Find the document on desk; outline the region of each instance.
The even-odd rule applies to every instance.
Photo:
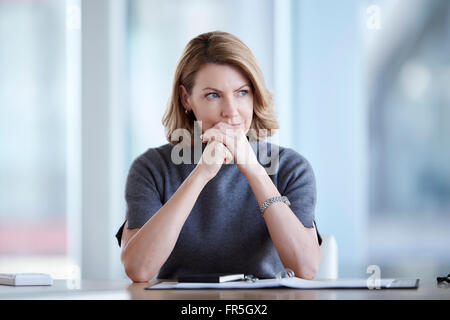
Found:
[[[295,277],[290,278],[274,279],[264,279],[253,281],[236,281],[221,283],[213,283],[163,282],[144,288],[149,290],[158,289],[249,289],[270,288],[283,287],[301,289],[353,289],[357,288],[364,289],[373,289],[378,288],[382,289],[399,288],[418,288],[419,279],[379,279],[379,281],[369,281],[365,279],[352,279],[322,280],[306,280]]]

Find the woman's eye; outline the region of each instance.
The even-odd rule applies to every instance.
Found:
[[[218,97],[217,93],[209,93],[204,97],[209,98],[214,98]]]
[[[248,90],[242,90],[238,92],[240,93],[239,94],[242,96],[244,96],[248,94]]]

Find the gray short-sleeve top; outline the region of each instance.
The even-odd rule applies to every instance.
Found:
[[[158,273],[158,277],[163,279],[176,278],[181,275],[203,273],[240,273],[251,274],[261,278],[272,278],[284,268],[272,242],[264,219],[261,215],[258,203],[246,179],[240,172],[235,164],[222,165],[216,176],[204,186],[182,229],[172,252]],[[194,169],[201,153],[195,158],[195,150],[191,148],[191,160],[177,165],[171,158],[174,145],[166,144],[159,147],[149,149],[134,160],[128,174],[125,191],[125,195],[127,207],[125,220],[128,220],[128,229],[140,228],[165,204]],[[305,227],[312,228],[315,224],[316,187],[314,174],[310,163],[302,156],[294,150],[266,142],[262,143],[251,143],[260,163],[265,167],[274,184],[282,196],[287,196],[291,204],[290,208]],[[120,246],[124,222],[117,232],[116,237]],[[322,241],[316,225],[319,246]]]

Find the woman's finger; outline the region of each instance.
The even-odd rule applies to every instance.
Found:
[[[211,140],[212,140],[213,137],[215,141],[216,140],[218,139],[215,139],[216,136],[222,135],[222,133],[219,129],[213,128],[211,128],[207,130],[202,134],[202,138],[203,142],[207,142]]]
[[[230,151],[234,156],[236,148],[237,142],[237,137],[230,135],[227,134],[218,129],[214,128],[210,128],[212,129],[209,129],[203,133],[202,138],[203,138],[203,142],[211,141],[213,140],[218,141],[225,145]]]
[[[232,154],[226,146],[224,146],[224,159],[225,159],[224,163],[226,164],[230,164],[233,160],[233,156]]]

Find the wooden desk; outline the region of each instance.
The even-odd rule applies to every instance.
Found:
[[[53,299],[114,300],[118,299],[123,300],[131,299],[136,300],[146,299],[151,300],[304,300],[356,300],[393,300],[413,300],[417,299],[450,300],[450,287],[446,288],[438,287],[435,279],[420,279],[419,289],[388,289],[382,290],[350,289],[303,290],[284,288],[268,289],[210,290],[144,290],[144,288],[155,282],[145,283],[133,283],[128,280],[82,280],[79,284],[56,279],[53,286],[43,287],[13,287],[0,285],[0,299],[42,299],[49,300]]]

